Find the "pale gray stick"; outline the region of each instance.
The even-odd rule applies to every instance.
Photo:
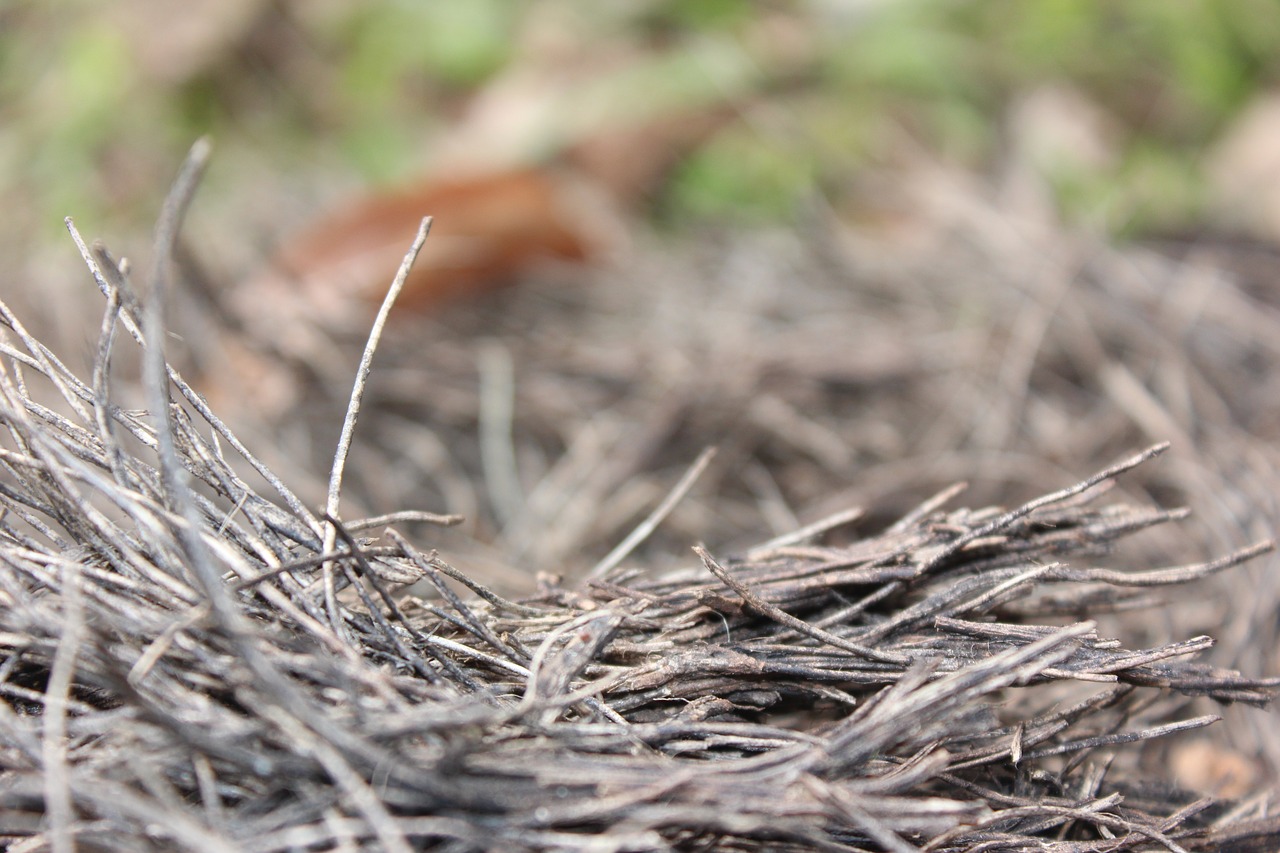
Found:
[[[601,578],[615,567],[643,542],[684,497],[704,471],[716,454],[716,447],[708,447],[701,454],[663,501],[625,538],[586,575],[587,580]]]
[[[416,235],[383,301],[371,330],[358,367],[329,478],[326,506],[326,514],[332,518],[340,517],[338,512],[343,474],[372,362],[389,314],[430,231],[432,216],[423,218]],[[326,562],[322,568],[326,605],[333,628],[342,637],[341,623],[338,618],[331,563]],[[335,525],[326,520],[322,553],[333,552],[338,534]]]

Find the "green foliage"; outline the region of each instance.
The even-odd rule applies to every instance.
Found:
[[[509,60],[519,5],[509,0],[469,0],[465,3],[427,3],[403,1],[361,6],[348,21],[343,21],[343,81],[347,94],[382,102],[384,109],[396,106],[388,98],[399,90],[404,77],[416,72],[442,84],[465,87],[482,81]]]
[[[680,170],[666,200],[670,215],[756,219],[788,216],[798,196],[854,172],[885,151],[884,140],[900,133],[954,161],[983,169],[1000,155],[1004,112],[1012,99],[1043,84],[1069,84],[1115,119],[1118,151],[1102,174],[1051,175],[1066,213],[1104,218],[1122,231],[1198,214],[1202,193],[1195,161],[1256,92],[1280,82],[1280,7],[1272,0],[899,0],[866,4],[729,0],[659,0],[627,5],[579,6],[551,1],[581,39],[596,37],[624,52],[652,51],[652,62],[606,71],[582,108],[658,103],[704,102],[718,92],[736,98],[761,86],[770,66],[771,20],[790,18],[808,37],[804,94],[775,99],[767,128],[753,118],[712,141]],[[12,0],[0,5],[0,194],[22,185],[36,220],[57,224],[67,211],[127,210],[138,186],[155,187],[184,144],[211,131],[223,146],[255,147],[287,169],[338,163],[369,181],[390,182],[421,168],[423,144],[469,94],[525,58],[518,49],[532,7],[510,0],[435,3],[407,0],[317,7],[278,5],[297,40],[248,64],[231,44],[220,61],[188,80],[164,82],[144,77],[131,47],[90,0]],[[155,173],[122,180],[110,164],[129,161]],[[289,51],[314,52],[300,62]]]
[[[723,31],[748,21],[760,11],[759,5],[743,0],[666,0],[655,5],[647,14],[648,22],[651,26],[680,30]]]
[[[674,180],[666,205],[676,218],[710,219],[740,224],[788,218],[801,198],[815,188],[815,178],[809,152],[792,150],[764,139],[759,134],[739,132],[722,134],[691,157]]]
[[[1270,0],[1125,0],[971,0],[904,0],[887,4],[876,14],[847,29],[827,31],[821,62],[835,113],[874,117],[864,125],[862,149],[878,123],[897,123],[929,148],[979,168],[999,151],[998,129],[1009,100],[1042,84],[1070,84],[1109,114],[1121,132],[1115,165],[1103,175],[1051,175],[1066,213],[1092,216],[1105,207],[1107,222],[1129,233],[1191,220],[1202,209],[1203,189],[1196,160],[1235,114],[1262,88],[1280,80],[1280,7]]]
[[[1104,220],[1111,232],[1123,236],[1139,236],[1152,230],[1179,229],[1196,220],[1201,214],[1205,205],[1204,187],[1187,168],[1186,156],[1180,150],[1146,139],[1139,139],[1129,147],[1119,173],[1123,178],[1123,192],[1118,194],[1117,203]],[[1090,195],[1090,202],[1110,189],[1099,186],[1097,195]]]
[[[338,71],[337,98],[341,101],[334,113],[341,116],[338,136],[341,150],[366,178],[383,183],[402,175],[420,162],[419,117],[430,116],[430,106],[443,90],[464,90],[480,83],[509,62],[519,6],[510,0],[470,0],[464,3],[427,3],[403,1],[357,6],[350,17],[335,22],[332,50],[343,59]]]
[[[69,174],[92,174],[94,162],[112,131],[121,103],[134,86],[126,47],[114,33],[102,27],[86,27],[72,32],[46,52],[13,38],[3,38],[5,66],[0,66],[5,108],[0,115],[4,144],[15,156],[4,160],[3,184],[25,183],[42,187],[51,206],[63,209],[99,210],[100,188],[66,180]],[[60,219],[41,211],[34,211],[42,222],[35,227],[59,227]]]

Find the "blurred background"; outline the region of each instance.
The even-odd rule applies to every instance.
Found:
[[[1139,537],[1131,557],[1137,565],[1193,563],[1275,534],[1280,488],[1280,248],[1280,15],[1269,0],[1019,0],[869,0],[365,3],[330,0],[4,1],[0,18],[0,294],[74,363],[89,364],[101,309],[63,227],[64,216],[145,270],[152,224],[181,158],[196,137],[211,135],[216,149],[185,231],[173,349],[185,368],[301,492],[318,502],[364,330],[423,213],[438,221],[379,362],[348,481],[349,516],[409,507],[466,513],[468,525],[433,538],[467,568],[526,589],[537,571],[580,574],[627,534],[707,444],[722,452],[685,502],[632,559],[657,565],[686,562],[691,541],[731,550],[854,504],[881,524],[954,480],[971,483],[960,503],[1015,502],[1068,484],[1144,445],[1172,439],[1170,456],[1126,483],[1126,497],[1194,508],[1194,520]],[[1280,565],[1270,557],[1114,628],[1143,639],[1208,630],[1223,640],[1215,662],[1277,676]],[[1273,718],[1238,715],[1189,766],[1251,786],[1280,765]]]
[[[1048,181],[1053,206],[1070,220],[1127,238],[1227,225],[1272,235],[1280,225],[1274,170],[1280,19],[1266,0],[1135,2],[867,0],[750,3],[727,0],[520,3],[486,0],[457,4],[204,0],[177,7],[159,0],[7,2],[0,9],[0,198],[11,213],[4,238],[19,246],[57,238],[68,213],[118,233],[147,228],[179,154],[199,135],[212,134],[218,150],[199,205],[205,215],[231,214],[244,227],[244,265],[302,221],[357,188],[390,188],[446,170],[548,162],[579,142],[672,119],[701,125],[683,138],[669,126],[660,142],[682,149],[663,180],[644,187],[647,220],[658,227],[681,228],[693,222],[791,222],[814,197],[857,209],[857,178],[869,169],[907,162],[922,149],[943,162],[993,176],[1028,167]]]

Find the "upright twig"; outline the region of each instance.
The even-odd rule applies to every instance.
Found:
[[[332,518],[338,518],[342,483],[345,466],[373,359],[391,310],[405,283],[430,230],[432,217],[428,216],[422,220],[412,244],[405,256],[376,316],[360,360],[331,468],[328,484],[325,514]],[[343,632],[337,607],[332,563],[325,563],[322,569],[326,606],[333,629],[341,636]],[[334,524],[330,520],[325,526],[323,552],[333,551],[338,535]]]

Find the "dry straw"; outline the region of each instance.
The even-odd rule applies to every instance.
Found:
[[[953,489],[883,530],[831,544],[856,516],[850,512],[736,555],[699,550],[688,568],[662,577],[618,567],[638,539],[627,539],[580,587],[545,584],[536,596],[511,602],[391,529],[370,540],[360,532],[403,520],[455,520],[423,513],[343,523],[337,492],[360,394],[354,393],[325,513],[315,515],[232,434],[162,356],[164,267],[206,150],[198,146],[157,228],[157,259],[144,311],[119,263],[72,232],[108,304],[93,379],[83,382],[2,307],[8,338],[0,347],[0,505],[0,833],[13,851],[54,850],[667,850],[1276,850],[1280,827],[1265,796],[1227,805],[1142,776],[1133,758],[1141,742],[1208,725],[1218,718],[1189,709],[1188,697],[1264,706],[1277,685],[1195,662],[1213,640],[1200,636],[1135,650],[1100,635],[1090,615],[1144,605],[1150,587],[1191,583],[1270,549],[1266,542],[1209,563],[1162,569],[1102,568],[1094,562],[1123,536],[1180,518],[1183,513],[1105,500],[1114,480],[1162,452],[1160,445],[1017,509],[947,509]],[[144,350],[150,412],[128,411],[112,402],[109,363],[121,328]],[[274,492],[260,495],[239,472],[252,469]],[[424,598],[396,591],[421,580],[437,592]]]

